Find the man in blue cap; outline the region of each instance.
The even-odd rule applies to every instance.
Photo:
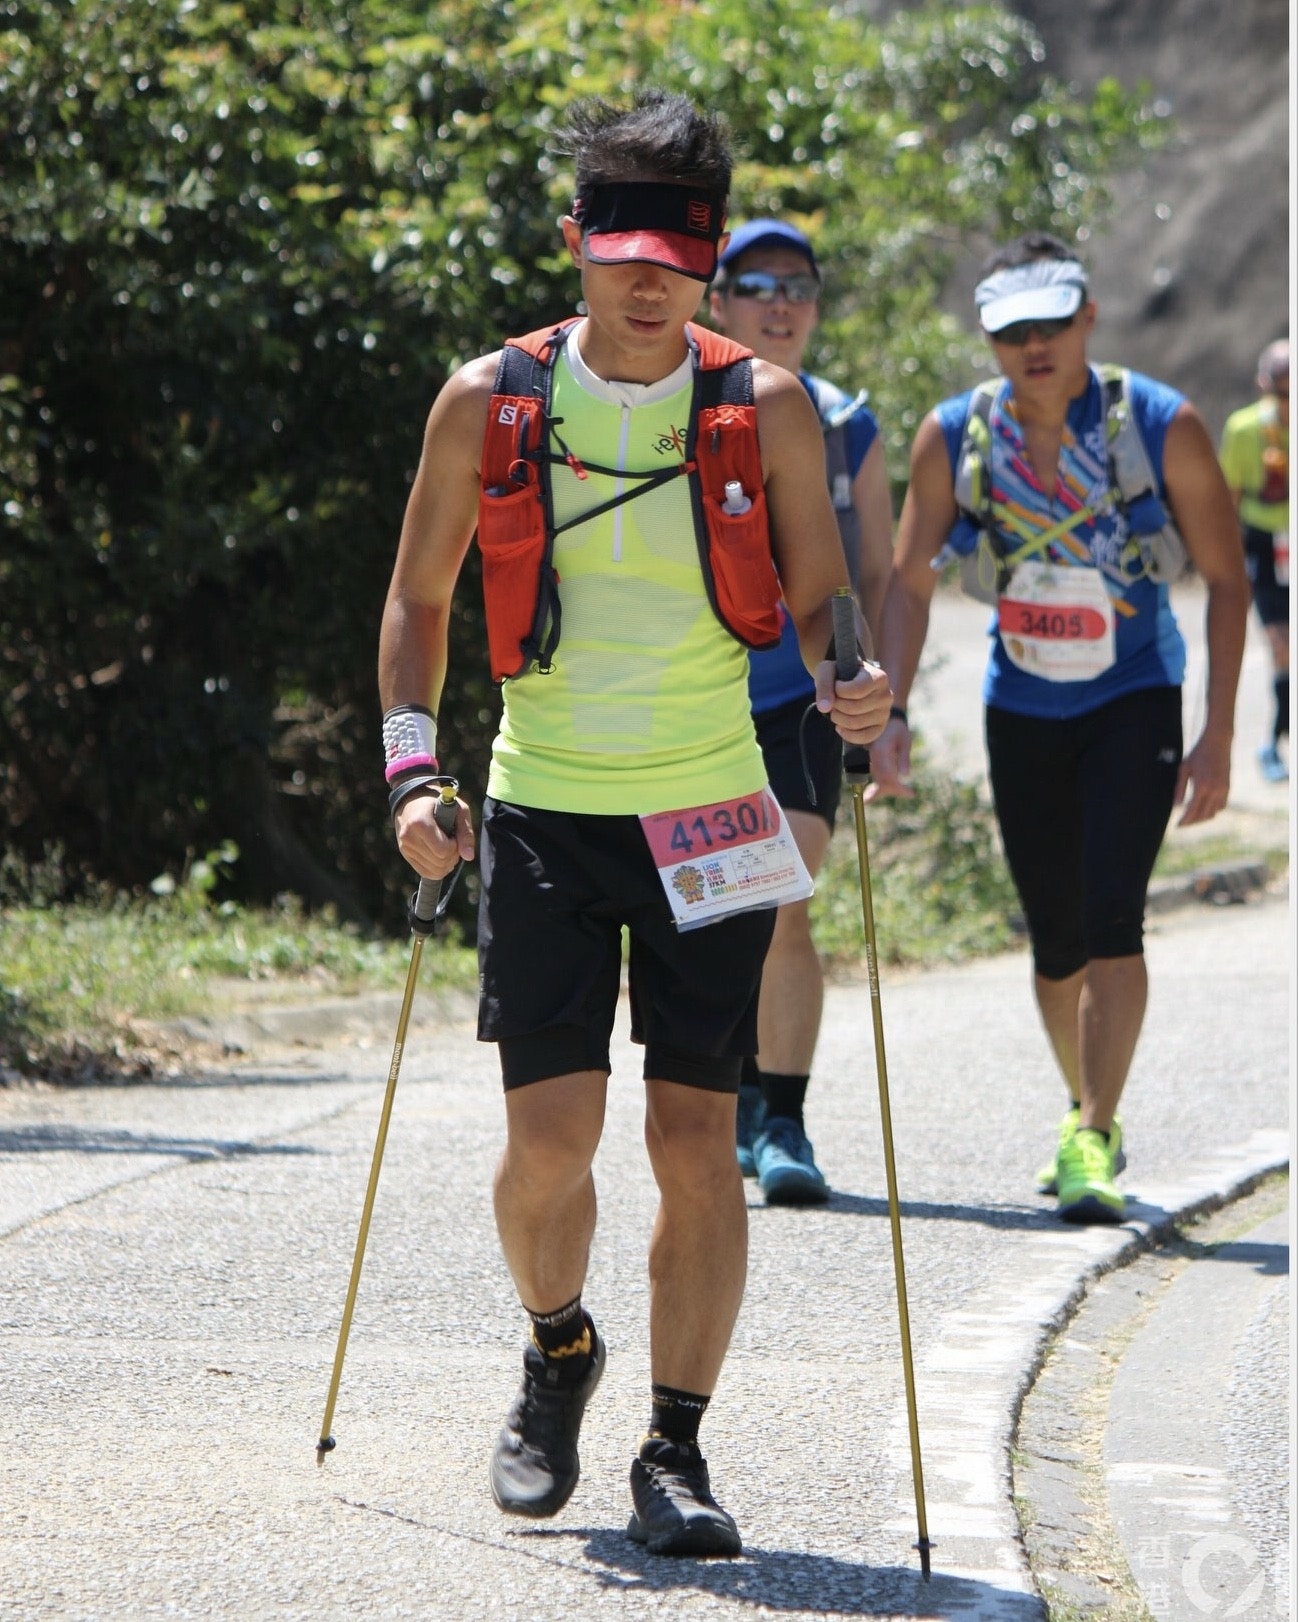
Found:
[[[722,254],[710,304],[713,324],[761,358],[798,375],[820,416],[825,440],[827,478],[853,585],[874,637],[891,562],[891,502],[882,442],[863,390],[855,398],[803,369],[804,355],[819,317],[820,276],[812,244],[795,225],[776,219],[756,219],[737,226]],[[810,932],[807,900],[782,904],[763,971],[758,1020],[759,1055],[747,1062],[740,1088],[737,1131],[739,1161],[746,1175],[757,1177],[769,1204],[823,1204],[829,1192],[806,1132],[803,1109],[821,1021],[824,977]],[[814,689],[800,656],[794,624],[785,612],[779,647],[750,654],[750,696],[757,734],[771,783],[810,873],[816,874],[828,850],[841,791],[842,741],[814,708]]]

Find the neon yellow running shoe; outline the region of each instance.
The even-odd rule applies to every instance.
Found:
[[[1058,1214],[1063,1221],[1081,1224],[1117,1223],[1122,1220],[1125,1200],[1112,1181],[1115,1174],[1113,1149],[1105,1134],[1095,1129],[1078,1127],[1057,1156]]]
[[[1038,1194],[1052,1196],[1058,1193],[1057,1172],[1059,1154],[1072,1139],[1078,1128],[1080,1112],[1077,1108],[1070,1108],[1063,1117],[1059,1126],[1056,1153],[1040,1167],[1036,1175],[1035,1187]],[[1123,1137],[1120,1117],[1115,1116],[1110,1129],[1110,1147],[1113,1154],[1113,1176],[1115,1177],[1125,1169],[1127,1161],[1123,1145]]]

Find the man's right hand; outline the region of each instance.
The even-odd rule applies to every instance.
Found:
[[[414,793],[398,807],[395,819],[397,844],[402,855],[421,877],[436,880],[445,878],[459,861],[472,861],[475,854],[475,838],[471,814],[463,799],[456,799],[457,814],[454,839],[443,833],[434,818],[434,808],[437,802],[436,793]]]
[[[883,732],[870,747],[871,780],[864,790],[863,799],[867,802],[890,795],[905,798],[913,798],[915,792],[908,780],[910,773],[911,736],[907,723],[898,717],[893,717],[888,723]]]

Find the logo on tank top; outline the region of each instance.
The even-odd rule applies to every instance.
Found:
[[[685,450],[687,429],[673,426],[668,431],[660,435],[653,443],[654,450],[661,455],[676,454],[683,457]]]

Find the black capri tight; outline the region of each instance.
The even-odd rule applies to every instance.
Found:
[[[1170,817],[1183,747],[1180,688],[1160,687],[1127,694],[1083,715],[1061,720],[1029,717],[988,706],[985,723],[992,789],[1007,860],[1025,913],[1037,974],[1060,981],[1080,971],[1089,960],[1142,954],[1145,901],[1150,875]]]

